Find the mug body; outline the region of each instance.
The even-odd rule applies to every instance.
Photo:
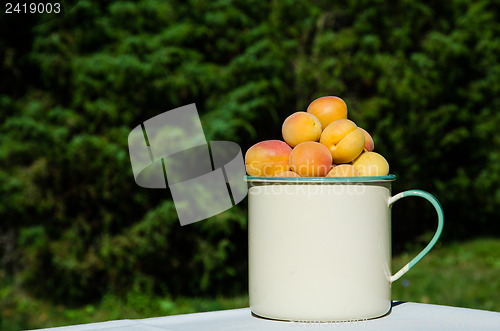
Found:
[[[306,321],[347,321],[374,318],[388,313],[391,307],[391,219],[388,201],[391,195],[391,178],[365,181],[347,181],[337,180],[303,181],[286,179],[274,181],[252,180],[249,176],[249,292],[250,306],[253,313],[263,317],[281,320]]]

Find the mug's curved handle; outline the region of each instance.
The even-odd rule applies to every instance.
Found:
[[[433,237],[427,246],[413,259],[390,278],[390,283],[394,282],[402,276],[408,271],[426,255],[433,247],[436,243],[440,236],[443,229],[444,221],[444,216],[442,208],[438,200],[434,196],[429,193],[422,190],[409,190],[400,193],[390,198],[388,202],[389,206],[398,200],[404,197],[413,196],[421,197],[429,201],[433,205],[436,210],[438,217],[438,227]]]

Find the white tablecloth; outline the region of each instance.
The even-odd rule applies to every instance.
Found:
[[[106,330],[145,331],[245,331],[268,331],[299,330],[303,328],[319,328],[325,330],[418,330],[500,330],[500,313],[480,310],[406,302],[394,302],[391,312],[383,317],[365,321],[326,323],[307,323],[274,321],[253,316],[249,308],[179,315],[131,320],[120,320],[45,329],[43,330],[72,331]]]

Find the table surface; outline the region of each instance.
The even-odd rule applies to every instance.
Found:
[[[254,330],[265,331],[300,330],[300,328],[319,328],[323,330],[400,330],[404,329],[411,330],[500,330],[500,313],[488,311],[418,303],[394,301],[390,312],[383,317],[364,321],[340,322],[308,323],[278,321],[260,318],[252,315],[250,308],[237,309],[209,312],[130,320],[120,320],[45,329],[43,330],[66,331],[110,330],[140,331],[203,331],[207,330],[226,331],[250,331]]]

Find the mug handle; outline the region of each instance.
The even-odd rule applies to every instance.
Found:
[[[390,206],[399,199],[410,196],[414,196],[421,197],[429,201],[434,207],[437,213],[438,217],[438,227],[433,237],[427,246],[415,257],[390,278],[390,284],[397,280],[407,272],[427,254],[433,247],[436,243],[440,236],[442,232],[444,223],[444,216],[442,208],[438,200],[434,196],[429,193],[422,190],[417,190],[415,189],[402,192],[390,198],[389,197],[388,205]]]

